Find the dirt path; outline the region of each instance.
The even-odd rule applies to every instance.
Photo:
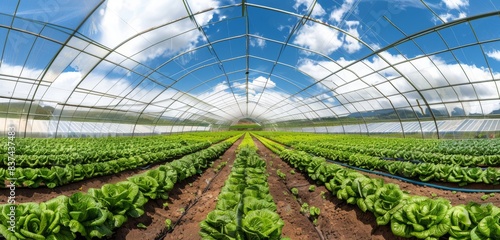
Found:
[[[184,180],[175,184],[174,188],[170,191],[168,200],[159,200],[149,201],[145,206],[145,214],[139,218],[135,219],[130,219],[120,228],[116,232],[112,239],[143,240],[166,239],[200,239],[199,232],[200,230],[199,223],[206,218],[206,215],[215,208],[216,203],[216,199],[230,172],[235,156],[235,151],[241,140],[241,138],[219,158],[214,162],[213,167],[209,168],[202,174]],[[181,217],[181,219],[170,234],[165,229],[165,219],[171,219],[173,226]],[[213,170],[223,162],[228,164],[217,173]],[[143,223],[148,229],[137,228],[138,223]],[[164,202],[169,203],[167,208],[162,207]]]
[[[273,154],[258,141],[254,140],[254,141],[258,148],[258,152],[261,158],[265,159],[268,175],[268,181],[271,195],[273,196],[273,199],[277,206],[277,212],[285,223],[285,224],[282,230],[282,236],[291,238],[292,239],[296,239],[311,240],[320,239],[319,235],[311,221],[306,216],[301,214],[300,211],[301,206],[289,189],[285,182],[277,175],[277,170],[285,171],[284,165],[286,165],[283,161]],[[298,176],[293,178],[293,182],[298,180],[300,174],[295,174]],[[307,181],[303,176],[300,180],[307,182]],[[290,175],[288,171],[286,175]]]
[[[479,203],[485,203],[490,202],[497,206],[500,206],[500,193],[494,194],[494,196],[490,196],[485,201],[480,198],[488,194],[482,193],[476,193],[454,192],[446,190],[437,189],[430,187],[421,186],[391,178],[374,174],[364,172],[360,172],[370,177],[379,178],[383,178],[386,183],[394,183],[399,185],[401,189],[408,192],[413,195],[417,195],[429,197],[441,197],[450,200],[453,205],[466,204],[471,201]],[[500,186],[496,185],[491,185],[488,187],[493,187],[500,188]],[[478,186],[478,188],[487,189],[481,186]],[[475,184],[477,185],[488,185],[486,184]]]
[[[186,205],[192,202],[193,198],[195,198],[189,195],[195,195],[199,196],[197,201],[189,210],[172,232],[167,235],[162,239],[173,239],[178,240],[185,239],[187,240],[200,239],[199,233],[200,231],[199,223],[205,219],[208,213],[215,209],[219,193],[230,173],[236,156],[235,152],[242,139],[235,142],[232,147],[227,150],[221,158],[215,162],[214,166],[218,166],[222,162],[227,162],[226,166],[220,170],[218,174],[210,168],[204,173],[199,181],[193,183],[193,187],[198,186],[206,187],[208,181],[211,181],[209,186],[205,192],[201,192],[199,187],[195,189],[186,188],[172,204],[176,204],[178,202],[187,203],[181,205]],[[171,219],[177,219],[177,213],[170,212]]]
[[[270,184],[279,186],[271,186],[271,193],[278,204],[278,212],[284,221],[287,221],[283,230],[283,235],[295,239],[329,239],[334,240],[389,239],[394,240],[407,238],[399,238],[393,234],[389,226],[377,226],[374,215],[370,212],[364,213],[357,206],[348,204],[331,195],[327,189],[323,186],[317,185],[311,181],[302,173],[291,167],[259,142],[258,140],[254,140],[259,150],[260,155],[269,162],[273,162],[270,174]],[[317,221],[316,228],[322,233],[319,236],[310,220],[299,212],[303,203],[320,208],[321,212]],[[277,169],[286,174],[286,181],[279,181],[276,183],[271,181],[277,176],[276,171]],[[298,188],[298,194],[296,200],[293,196],[287,189]],[[315,190],[311,192],[308,187],[312,185],[315,185]],[[289,216],[294,216],[295,219],[290,219]],[[290,173],[293,169],[295,174]],[[291,206],[289,211],[287,205]]]
[[[60,195],[64,195],[69,196],[75,193],[80,191],[85,192],[90,188],[99,188],[103,185],[107,183],[116,183],[122,181],[127,180],[128,177],[141,173],[148,170],[135,169],[133,170],[127,170],[120,173],[112,174],[114,175],[101,176],[83,180],[56,187],[51,189],[46,187],[33,188],[17,187],[16,190],[16,203],[35,202],[41,202],[49,200],[56,197]],[[6,188],[2,188],[0,191],[0,195],[7,196],[9,190]],[[0,204],[5,204],[8,198],[0,198]],[[152,165],[152,167],[157,166],[167,162],[157,163],[159,164]]]

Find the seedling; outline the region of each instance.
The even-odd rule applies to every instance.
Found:
[[[281,179],[286,180],[286,174],[284,173],[279,169],[275,172],[277,172],[277,174]]]
[[[309,191],[312,192],[316,191],[315,190],[315,185],[310,185],[309,187]]]
[[[216,173],[220,171],[221,169],[227,165],[227,161],[223,161],[225,162],[221,162],[218,166],[214,168],[214,172],[216,172]]]
[[[481,198],[484,202],[486,200],[491,196],[486,194],[481,197]]]
[[[169,204],[170,203],[167,202],[163,203],[163,208],[166,208],[164,209],[168,208]]]
[[[313,220],[313,225],[317,226],[318,224],[318,219],[317,218]]]
[[[321,190],[320,195],[322,199],[326,199],[326,195],[324,194],[326,194],[323,190],[322,192]]]
[[[309,209],[310,217],[313,218],[317,218],[320,214],[320,209],[316,207],[312,206]]]
[[[490,197],[494,197],[495,195],[495,193],[490,193],[489,195]]]
[[[142,223],[138,223],[137,226],[138,228],[147,229],[147,226]]]
[[[309,205],[307,203],[303,203],[301,207],[300,212],[304,214],[308,212],[309,210]]]
[[[296,172],[292,169],[291,171],[290,169],[290,174],[294,175],[295,173]]]
[[[297,196],[298,194],[299,193],[297,188],[292,188],[291,191],[293,195]]]
[[[172,221],[171,220],[167,218],[165,221],[165,227],[168,229],[166,230],[171,230],[172,225]]]
[[[179,211],[180,213],[184,213],[185,212],[185,208],[180,208]]]

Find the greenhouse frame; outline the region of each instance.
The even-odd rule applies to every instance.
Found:
[[[499,17],[498,4],[494,2],[449,6],[438,1],[402,1],[401,6],[392,6],[387,0],[380,3],[367,3],[360,1],[296,1],[288,5],[263,1],[209,1],[202,3],[184,0],[176,2],[166,13],[149,9],[159,3],[147,3],[143,9],[139,3],[122,3],[110,1],[55,1],[34,4],[28,1],[3,1],[0,13],[0,45],[2,49],[0,71],[1,125],[17,124],[24,136],[56,137],[142,135],[194,131],[217,131],[226,129],[243,118],[249,118],[269,130],[303,131],[325,133],[392,133],[425,137],[440,137],[463,133],[488,135],[500,131],[499,68]],[[371,5],[367,13],[358,12],[361,5]],[[420,24],[409,25],[407,17],[421,17],[410,21]]]

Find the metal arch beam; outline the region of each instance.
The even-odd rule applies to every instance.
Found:
[[[343,30],[331,25],[327,24],[315,19],[308,18],[308,20],[330,27],[350,36],[373,51],[372,53],[354,62],[355,63],[359,62],[372,56],[376,55],[390,66],[409,82],[418,94],[420,95],[427,106],[436,126],[436,130],[439,138],[439,130],[437,124],[436,119],[426,100],[423,96],[421,92],[410,82],[408,78],[390,64],[384,57],[380,55],[382,52],[387,50],[402,43],[437,30],[442,29],[476,19],[490,16],[499,15],[500,11],[495,11],[497,12],[492,12],[469,17],[462,19],[460,19],[424,30],[408,36],[384,47],[376,50],[374,50],[360,39],[351,35]],[[247,4],[250,6],[258,7],[279,12],[297,16],[298,17],[305,17],[300,15],[292,13],[278,9],[260,6],[261,5]],[[349,67],[352,64],[348,64],[345,68]]]
[[[208,37],[206,33],[203,29],[202,26],[200,26],[194,17],[194,16],[187,0],[182,0],[186,8],[187,13],[188,11],[189,16],[193,22],[198,28],[205,38],[205,39],[209,45],[209,50],[214,48],[213,47],[212,44]],[[218,52],[213,51],[212,53],[220,64],[219,68],[225,75],[227,83],[229,88],[233,94],[233,96],[235,99],[236,101],[236,97],[232,88],[230,84],[229,77],[228,77],[220,58],[219,57],[217,53]],[[240,107],[240,112],[242,112],[241,109]]]
[[[67,45],[62,45],[65,46]],[[418,90],[417,89],[417,91],[418,91]]]
[[[278,12],[286,14],[295,16],[304,20],[308,20],[328,27],[332,29],[334,29],[346,35],[351,37],[359,42],[369,49],[375,52],[370,45],[367,44],[358,37],[354,36],[350,33],[338,27],[328,24],[316,19],[309,17],[311,16],[302,15],[286,11],[279,9],[253,4],[247,4],[250,6]],[[338,71],[345,69],[351,65],[352,65],[368,57],[365,57],[348,65],[344,67],[340,66],[341,67]],[[309,86],[308,87],[308,88],[326,79],[336,73],[331,74]],[[389,65],[391,65],[388,61],[380,56],[382,60],[383,60]],[[366,126],[366,121],[363,116],[362,119]],[[333,59],[332,62],[334,62]],[[396,111],[396,109],[393,110]],[[312,7],[311,10],[312,12]]]
[[[91,16],[104,2],[104,0],[101,0],[85,17],[72,32],[69,36],[65,43],[63,44],[59,50],[54,56],[50,62],[47,68],[48,69],[49,69],[61,52],[70,40],[78,31],[83,25]],[[26,119],[26,123],[25,128],[26,129],[28,124],[29,114],[31,112],[36,94],[39,88],[39,85],[37,85],[34,93],[33,96]],[[57,138],[57,133],[59,122],[59,120],[56,126],[56,132],[53,138]],[[41,77],[40,78],[40,82],[44,77],[48,71],[45,71]],[[24,136],[25,138],[26,136],[26,130]],[[59,115],[59,119],[60,121],[60,117]]]
[[[216,76],[204,82],[203,82],[187,91],[186,94],[187,94],[192,90],[206,83],[214,80],[224,75],[219,75],[217,76]],[[296,85],[292,82],[289,82],[288,80],[284,79],[286,81],[294,85]],[[190,74],[186,74],[182,77],[188,76]],[[236,104],[239,102],[237,101],[234,103]],[[198,68],[203,68],[203,66],[202,66]],[[306,105],[308,104],[304,103],[302,104]],[[208,64],[206,65],[210,65],[212,64]],[[241,58],[243,57],[238,57]],[[165,111],[167,110],[166,108]],[[256,69],[255,71],[257,71]],[[223,101],[222,99],[221,101]]]
[[[209,66],[212,66],[218,63],[210,63],[203,65],[199,66],[196,68],[189,71],[179,78],[173,81],[177,82],[181,80],[183,78],[191,74],[195,71],[202,69]],[[185,54],[188,54],[189,52],[197,50],[208,46],[208,44],[205,44],[191,50],[191,51],[185,52],[174,57],[170,59],[169,60],[168,62],[174,61],[175,59],[180,57]],[[219,39],[219,40],[212,42],[215,43],[222,42],[244,37],[244,35],[240,35],[238,36],[234,36],[223,39]],[[290,65],[278,62],[275,64],[279,64],[281,65],[290,67],[295,69],[303,74],[308,77],[313,78],[312,77],[303,72],[299,70],[295,67]],[[242,55],[241,56],[229,59],[221,60],[221,62],[231,61],[231,60],[248,57],[245,55],[246,56]],[[275,63],[273,60],[259,57],[255,56],[247,56],[249,57],[256,58],[267,61]],[[289,45],[299,49],[308,50],[291,44]],[[287,80],[287,82],[291,83],[291,84],[295,85],[294,83]],[[283,44],[283,42],[272,40],[274,41]],[[165,66],[165,64],[162,64],[159,68]],[[330,57],[322,55],[325,57],[328,58]],[[316,54],[323,55],[319,53],[318,53]],[[315,51],[310,51],[313,52]]]
[[[277,57],[273,64],[272,68],[269,73],[265,83],[263,89],[258,98],[256,106],[253,109],[251,115],[255,110],[255,109],[267,88],[266,89],[270,77],[274,71],[275,68],[281,57],[283,52],[287,46],[292,37],[305,23],[305,19],[310,18],[311,15],[318,0],[314,0],[311,4],[310,9],[307,15],[303,15],[290,31],[289,35],[286,39],[282,44]]]
[[[152,28],[148,29],[129,38],[124,41],[116,46],[116,47],[110,50],[109,51],[104,57],[98,57],[99,61],[94,65],[86,75],[82,77],[82,80],[76,85],[75,90],[92,71],[96,67],[103,61],[107,61],[105,58],[108,56],[118,48],[129,41],[140,35],[154,30],[173,23],[174,22],[179,21],[183,19],[185,19],[190,16],[186,16],[186,17],[172,21],[162,25]],[[66,45],[68,44],[67,43],[71,38],[76,36],[74,35],[81,26],[86,20],[81,23],[81,24],[75,31],[74,33],[69,36],[71,36],[65,44],[63,44],[63,47],[70,47]],[[92,15],[96,10],[103,2],[102,0],[101,2],[89,15],[86,19]],[[150,79],[150,81],[152,81],[160,85],[162,85],[163,84],[157,82]],[[60,52],[59,53],[55,55],[54,60],[56,59]],[[204,12],[213,10],[214,9],[209,9],[204,11]],[[148,79],[149,75],[143,79]],[[58,118],[58,123],[60,120],[60,115]],[[129,59],[129,57],[125,56],[126,59]],[[61,111],[64,111],[64,106],[63,108]],[[150,68],[148,67],[146,66],[146,68]],[[139,121],[140,117],[138,117]],[[62,47],[61,50],[63,49]],[[112,63],[115,64],[117,63]]]

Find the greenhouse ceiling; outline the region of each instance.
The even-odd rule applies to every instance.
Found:
[[[436,131],[443,120],[480,118],[496,119],[500,113],[500,1],[438,0],[282,0],[278,1],[258,0],[163,0],[154,1],[118,0],[100,1],[52,0],[46,1],[0,0],[0,112],[3,125],[17,124],[23,133],[50,132],[71,132],[71,126],[98,132],[104,129],[119,128],[121,132],[155,132],[161,126],[190,126],[190,130],[207,130],[233,124],[242,119],[251,119],[265,126],[278,126],[321,123],[343,125],[374,122],[396,122],[404,132],[405,122],[430,123]]]

